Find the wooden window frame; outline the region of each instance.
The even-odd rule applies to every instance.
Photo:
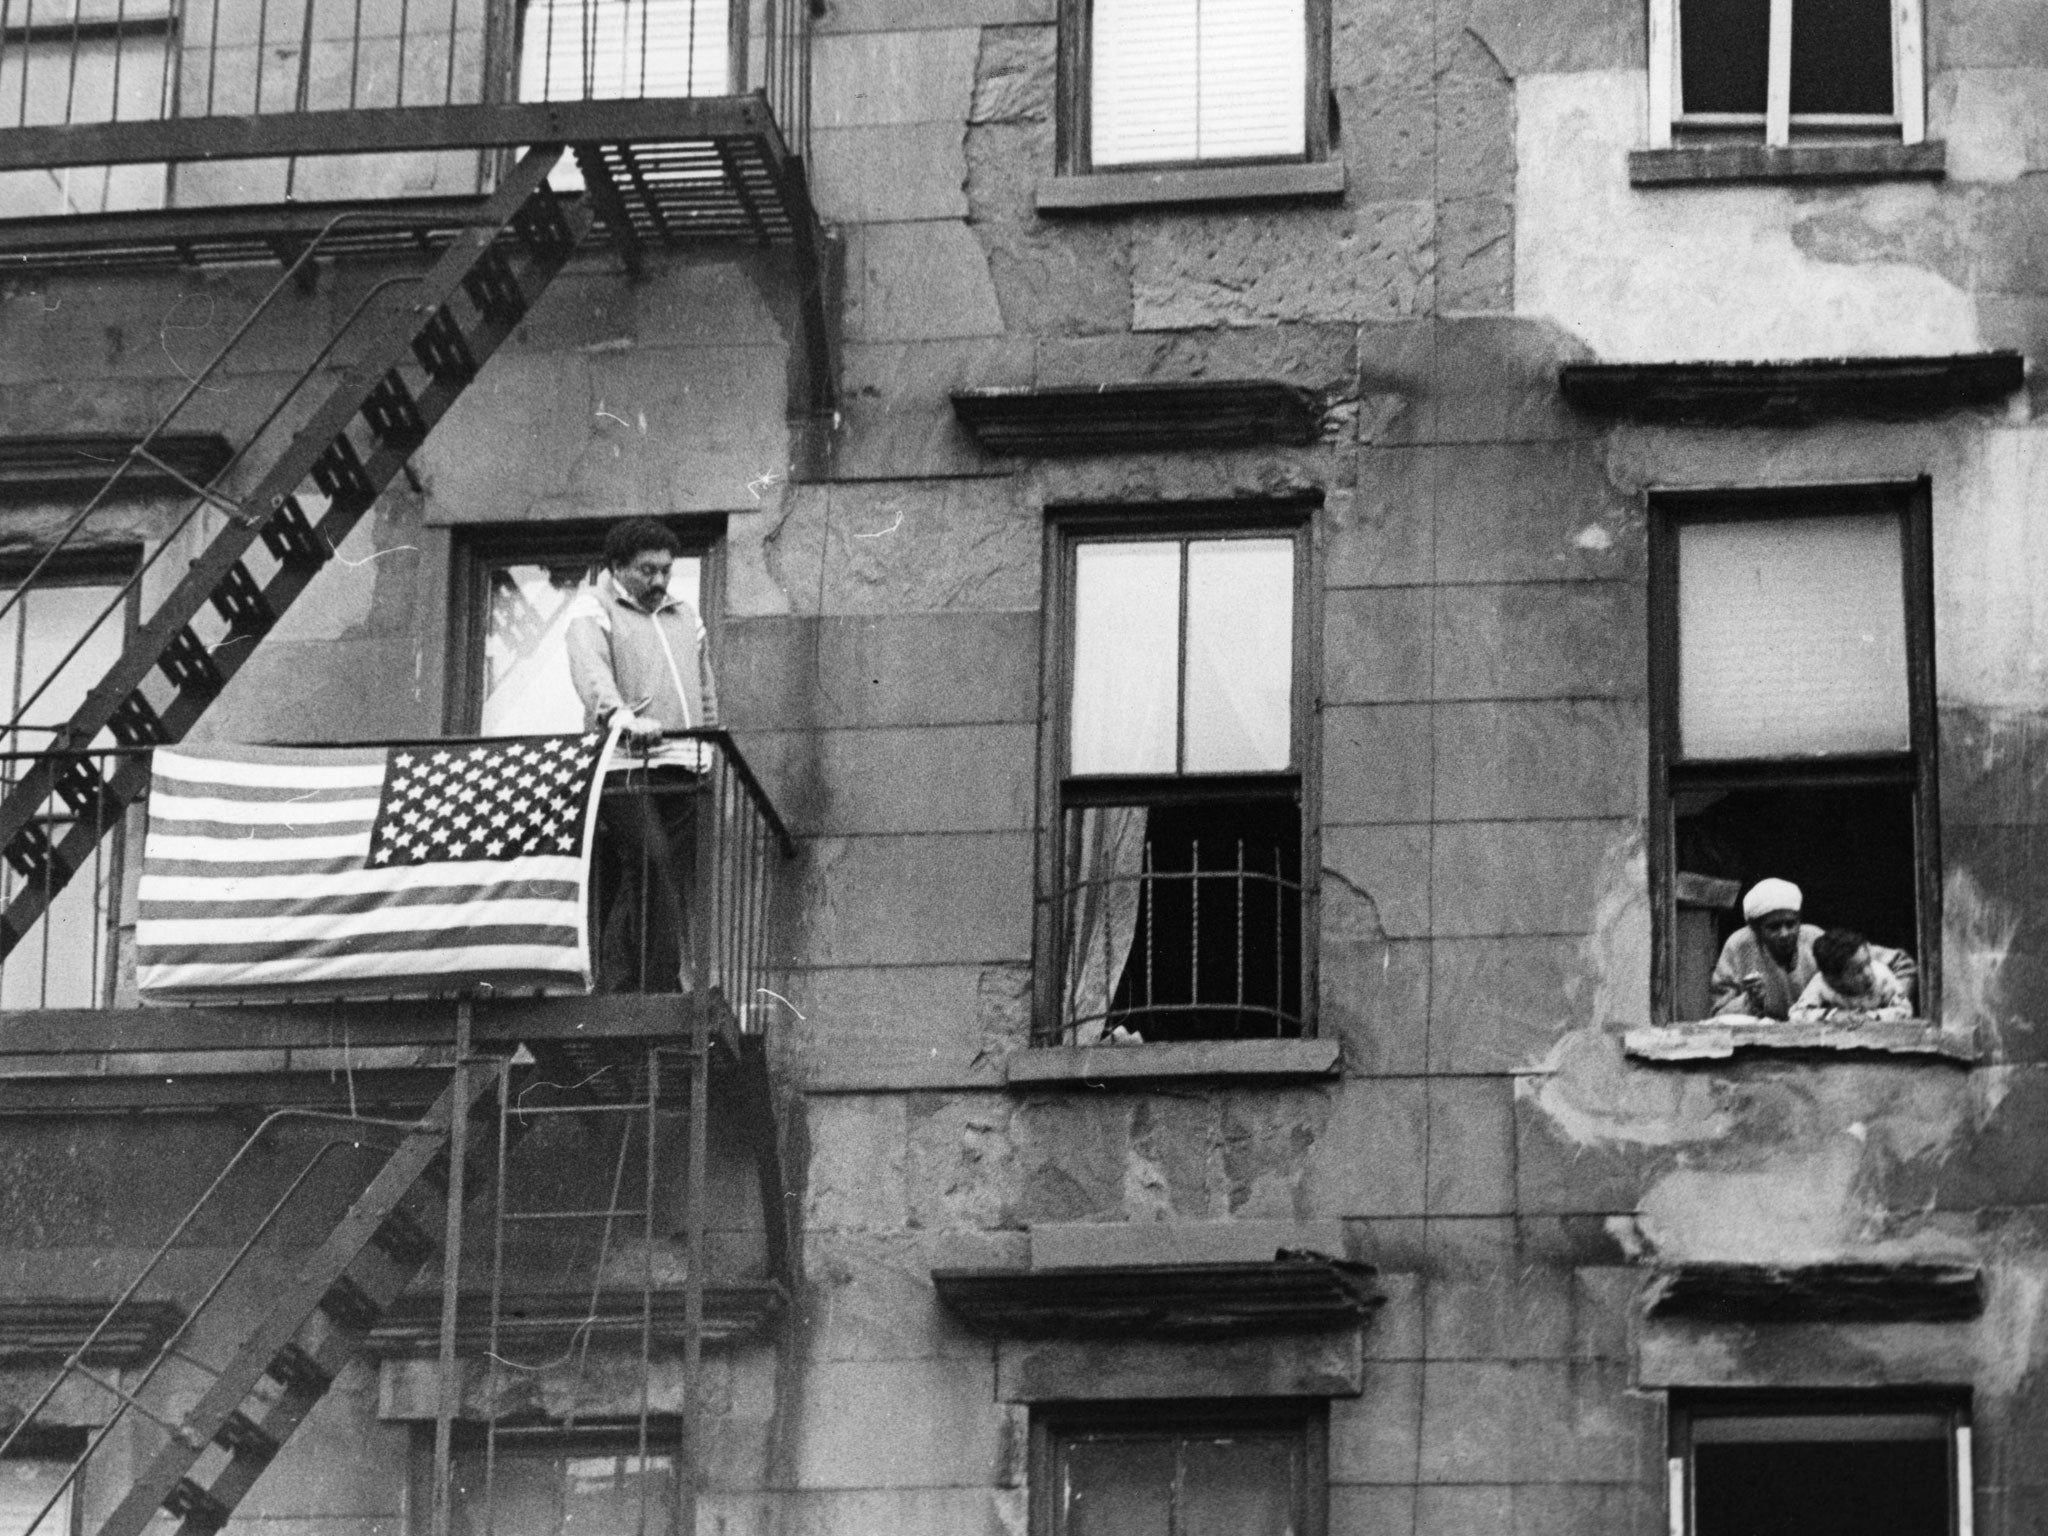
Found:
[[[1793,115],[1790,108],[1792,14],[1798,0],[1770,0],[1770,45],[1766,111],[1760,118],[1752,114],[1685,114],[1683,110],[1679,15],[1684,0],[1649,0],[1649,147],[1671,148],[1676,134],[1689,129],[1748,132],[1761,127],[1765,145],[1780,148],[1792,145],[1794,128],[1862,136],[1877,133],[1907,145],[1921,144],[1926,136],[1924,29],[1920,0],[1891,0],[1894,112],[1888,115]]]
[[[1658,1023],[1693,1022],[1674,1018],[1677,991],[1676,820],[1673,810],[1674,780],[1725,780],[1732,787],[1767,787],[1771,782],[1910,783],[1913,792],[1914,870],[1918,979],[1916,1015],[1936,1023],[1940,1018],[1942,905],[1930,482],[1921,481],[1655,492],[1650,499],[1649,619],[1649,883],[1653,916],[1651,1014]],[[1760,759],[1688,766],[1680,755],[1678,529],[1684,521],[1781,520],[1839,509],[1844,495],[1869,497],[1867,511],[1894,511],[1900,520],[1910,746],[1896,758]]]
[[[1098,176],[1145,175],[1159,172],[1305,164],[1329,160],[1332,151],[1334,110],[1330,74],[1331,0],[1304,0],[1306,32],[1303,153],[1296,155],[1163,161],[1095,167],[1090,150],[1093,0],[1060,0],[1058,23],[1058,75],[1056,111],[1056,163],[1061,176]]]
[[[495,1426],[497,1460],[526,1456],[565,1459],[582,1455],[639,1455],[639,1420],[631,1418],[609,1418],[572,1424],[557,1421],[523,1422]],[[434,1430],[431,1421],[414,1426],[413,1453],[409,1460],[409,1526],[414,1536],[430,1536],[430,1516],[434,1506]],[[683,1458],[680,1421],[673,1415],[649,1414],[646,1441],[647,1456],[668,1458],[671,1516],[680,1492],[680,1472]],[[454,1426],[452,1448],[457,1456],[482,1452],[493,1432],[489,1424],[459,1420]]]
[[[91,1442],[91,1431],[80,1427],[30,1426],[8,1449],[5,1460],[42,1462],[49,1465],[75,1467]],[[38,1536],[78,1536],[83,1529],[85,1471],[79,1471],[70,1488],[64,1523],[60,1529],[39,1530]]]
[[[525,561],[570,560],[582,555],[598,560],[606,532],[622,517],[515,524],[464,525],[453,530],[449,567],[448,628],[443,723],[447,735],[475,735],[481,720],[484,677],[483,651],[489,610],[488,571],[496,565]],[[719,646],[718,614],[723,611],[725,514],[657,517],[677,536],[686,555],[702,561],[699,610],[715,672]]]
[[[1704,1419],[1799,1416],[1850,1418],[1909,1413],[1945,1416],[1948,1420],[1950,1456],[1950,1536],[1972,1536],[1974,1525],[1974,1455],[1969,1392],[1961,1388],[1882,1388],[1854,1391],[1693,1392],[1673,1394],[1667,1409],[1667,1503],[1669,1536],[1694,1536],[1694,1427]]]
[[[1220,793],[1292,782],[1300,816],[1301,870],[1298,965],[1302,1021],[1298,1040],[1317,1037],[1317,925],[1320,860],[1319,637],[1321,632],[1319,496],[1315,496],[1246,503],[1163,503],[1069,506],[1048,509],[1043,556],[1048,588],[1042,608],[1039,798],[1034,935],[1034,1045],[1064,1044],[1063,997],[1066,961],[1062,900],[1065,878],[1064,811],[1070,779],[1084,784],[1083,800],[1103,805],[1171,776]],[[1293,768],[1272,774],[1068,775],[1075,594],[1075,546],[1086,541],[1185,539],[1224,536],[1287,536],[1294,540],[1293,627],[1290,745]]]
[[[1222,1400],[1115,1401],[1032,1405],[1030,1412],[1028,1467],[1029,1536],[1058,1536],[1055,1479],[1057,1442],[1075,1434],[1096,1431],[1131,1431],[1163,1438],[1238,1430],[1291,1430],[1301,1435],[1303,1479],[1298,1508],[1298,1536],[1328,1536],[1328,1401],[1302,1398],[1247,1398]]]

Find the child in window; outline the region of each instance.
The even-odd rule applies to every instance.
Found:
[[[1847,929],[1831,929],[1813,940],[1812,952],[1817,969],[1791,1011],[1793,1021],[1833,1021],[1847,1024],[1911,1018],[1912,1006],[1901,983],[1887,966],[1874,958],[1870,944],[1859,934]]]

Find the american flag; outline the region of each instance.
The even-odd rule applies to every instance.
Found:
[[[154,753],[137,934],[139,989],[144,1000],[181,1002],[452,995],[488,986],[496,992],[585,992],[592,984],[586,894],[605,736],[593,734],[382,748],[163,748]]]

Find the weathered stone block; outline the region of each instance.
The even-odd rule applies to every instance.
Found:
[[[1940,71],[1976,68],[2048,68],[2048,17],[2026,0],[1973,0],[1969,3],[1929,19],[1927,45],[1930,70]]]
[[[1431,442],[1531,444],[1594,436],[1596,424],[1573,417],[1556,388],[1557,369],[1563,362],[1585,358],[1585,346],[1544,322],[1498,317],[1449,318],[1418,326],[1371,326],[1361,334],[1361,369],[1368,392],[1380,389],[1408,395],[1414,404],[1378,429],[1374,440],[1386,443]]]
[[[1712,1128],[1714,1121],[1702,1116],[1698,1101],[1688,1107],[1682,1085],[1675,1085],[1666,1102],[1648,1105],[1606,1102],[1560,1118],[1547,1113],[1534,1092],[1519,1097],[1516,1107],[1518,1209],[1525,1215],[1633,1212],[1660,1158],[1654,1143],[1661,1135],[1689,1139]],[[1562,1111],[1577,1111],[1577,1104],[1556,1105]],[[1693,1095],[1695,1102],[1709,1097],[1703,1089]]]
[[[847,345],[841,353],[843,425],[833,438],[829,471],[832,479],[899,479],[930,475],[1009,475],[1015,466],[984,454],[957,423],[949,400],[952,390],[1030,383],[1032,350],[1027,340],[982,340]]]
[[[808,1358],[835,1361],[940,1359],[986,1359],[989,1343],[968,1333],[938,1302],[929,1274],[939,1263],[932,1240],[922,1235],[879,1236],[865,1233],[812,1231],[805,1236],[804,1348]]]
[[[1486,1215],[1514,1210],[1513,1082],[1505,1077],[1432,1077],[1428,1084],[1428,1138],[1427,1203],[1431,1215]]]
[[[1340,903],[1363,902],[1373,910],[1346,915],[1346,931],[1366,931],[1374,927],[1388,938],[1425,938],[1431,932],[1431,833],[1427,824],[1326,828],[1321,839],[1326,893],[1333,880],[1342,889],[1328,898]]]
[[[1330,1487],[1328,1498],[1330,1530],[1345,1536],[1415,1536],[1415,1491],[1412,1487],[1379,1485],[1367,1486],[1342,1485]]]
[[[818,839],[806,845],[801,870],[808,921],[796,957],[799,964],[954,963],[1029,959],[1031,941],[1032,843],[1025,834],[987,833]]]
[[[1011,1416],[994,1402],[992,1362],[983,1361],[821,1362],[811,1366],[796,1425],[795,1482],[800,1488],[891,1489],[986,1486],[996,1481],[1004,1465]]]
[[[721,714],[727,727],[741,733],[793,728],[814,718],[821,622],[814,618],[763,617],[728,619],[720,627],[720,651],[717,661]]]
[[[916,1098],[908,1113],[910,1218],[913,1225],[926,1230],[981,1230],[1013,1225],[1018,1186],[1016,1150],[1010,1134],[1012,1102],[1005,1094]]]
[[[1567,697],[1640,698],[1647,686],[1643,649],[1647,633],[1643,589],[1632,582],[1589,582],[1446,586],[1436,595],[1433,670],[1436,697],[1452,699]]]
[[[899,617],[826,619],[819,627],[819,698],[814,719],[819,727],[1035,721],[1039,686],[1038,614],[931,613]]]
[[[1003,1341],[998,1345],[996,1391],[999,1401],[1024,1402],[1285,1396],[1341,1397],[1358,1391],[1365,1374],[1357,1330],[1319,1334],[1274,1334],[1196,1341],[1126,1339],[1074,1341]]]
[[[1435,828],[1431,852],[1432,930],[1438,936],[1585,933],[1597,927],[1599,910],[1622,872],[1640,831],[1634,822],[1579,821],[1444,823]]]
[[[1660,1404],[1631,1394],[1626,1369],[1611,1365],[1574,1365],[1546,1362],[1430,1362],[1425,1368],[1421,1479],[1430,1483],[1471,1483],[1486,1479],[1517,1483],[1646,1483],[1653,1480],[1662,1461]],[[1548,1433],[1531,1435],[1529,1425],[1549,1425]]]
[[[1635,577],[1642,573],[1646,547],[1644,515],[1635,497],[1608,481],[1601,455],[1592,444],[1475,446],[1457,453],[1438,480],[1436,575],[1447,583]]]
[[[964,123],[972,96],[981,36],[978,26],[959,26],[954,28],[849,32],[822,31],[811,44],[813,127],[833,129],[851,126],[929,122]]]
[[[1018,1214],[1024,1223],[1123,1219],[1125,1171],[1134,1104],[1126,1095],[1101,1098],[1050,1097],[1024,1100],[1012,1123],[1024,1179]]]
[[[1200,330],[1070,338],[1045,336],[1038,344],[1036,382],[1047,386],[1124,382],[1212,379],[1275,379],[1318,390],[1339,392],[1348,388],[1356,367],[1356,328],[1345,324],[1299,324],[1235,330]],[[1332,581],[1332,585],[1364,584]]]
[[[1443,460],[1431,449],[1401,448],[1388,450],[1363,449],[1359,452],[1356,490],[1331,495],[1325,513],[1324,576],[1329,587],[1410,585],[1430,581],[1434,571],[1434,535],[1438,498],[1436,478],[1445,468]]]
[[[958,725],[816,733],[819,803],[806,825],[807,834],[1030,831],[1034,820],[1036,733],[1027,725]]]
[[[1003,325],[985,253],[964,222],[936,221],[858,226],[848,241],[849,276],[844,325],[849,342],[911,342],[1001,335]]]
[[[1816,1323],[1764,1325],[1682,1319],[1646,1319],[1640,1329],[1637,1354],[1638,1379],[1645,1388],[1816,1389],[1875,1389],[1918,1386],[1966,1385],[1987,1363],[1977,1325],[1969,1323]],[[1993,1355],[2011,1341],[1990,1340]]]
[[[1420,1362],[1374,1360],[1367,1365],[1359,1397],[1331,1404],[1329,1431],[1329,1474],[1332,1484],[1405,1484],[1414,1482],[1419,1452],[1423,1373]]]
[[[1337,210],[1284,212],[1253,220],[1229,213],[1166,216],[1134,233],[1132,249],[1133,328],[1142,330],[1340,320],[1387,321],[1417,315],[1429,308],[1434,265],[1431,209],[1422,202],[1385,202]]]
[[[990,967],[971,965],[890,967],[867,965],[796,971],[785,978],[788,1003],[802,1018],[777,1011],[776,1028],[786,1035],[797,1080],[815,1093],[978,1085],[986,1087],[1000,1083],[1000,1054],[1023,1045],[1029,1034],[1028,966]]]
[[[1431,1221],[1427,1317],[1427,1358],[1479,1360],[1566,1359],[1574,1357],[1573,1271],[1565,1265],[1544,1261],[1524,1249],[1516,1221],[1504,1218]]]
[[[1381,703],[1428,698],[1430,690],[1429,676],[1432,591],[1412,588],[1363,588],[1331,591],[1325,599],[1323,696],[1331,704]]]
[[[1433,812],[1441,820],[1641,816],[1645,799],[1644,711],[1640,704],[1605,699],[1441,704],[1434,711],[1435,734]]]
[[[963,128],[959,120],[813,128],[812,184],[820,218],[830,223],[860,222],[871,223],[964,218],[968,212]]]
[[[1038,1223],[1030,1229],[1031,1261],[1034,1268],[1105,1265],[1234,1263],[1271,1260],[1281,1248],[1306,1249],[1342,1258],[1346,1250],[1342,1223],[1333,1220],[1293,1221],[1252,1219],[1224,1221],[1119,1223]]]
[[[1012,492],[1010,481],[972,481],[843,484],[832,489],[818,602],[825,613],[906,612],[952,609],[1035,611],[1042,593],[1043,514]]]
[[[1431,1070],[1458,1073],[1506,1072],[1537,1067],[1567,1029],[1597,1021],[1586,1018],[1596,989],[1584,953],[1584,941],[1576,938],[1527,937],[1523,938],[1439,939],[1431,946],[1430,1037]]]
[[[1433,735],[1430,707],[1416,703],[1329,707],[1324,711],[1322,741],[1324,758],[1323,817],[1325,826],[1427,821],[1430,812]]]
[[[1317,1216],[1419,1215],[1425,1208],[1423,1182],[1426,1127],[1425,1089],[1421,1080],[1386,1078],[1347,1080],[1310,1157],[1304,1191],[1308,1211]]]
[[[880,1095],[812,1100],[806,1113],[811,1155],[805,1194],[805,1228],[809,1230],[884,1233],[899,1231],[907,1225],[907,1108],[904,1099]]]
[[[1431,983],[1427,942],[1326,938],[1319,959],[1319,1033],[1341,1041],[1347,1071],[1367,1075],[1402,1075],[1423,1071]],[[1325,913],[1337,898],[1326,893]]]

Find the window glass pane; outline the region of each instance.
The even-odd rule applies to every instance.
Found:
[[[1070,1442],[1062,1451],[1055,1525],[1057,1536],[1171,1536],[1174,1448],[1170,1440],[1104,1440]]]
[[[1305,150],[1306,94],[1306,0],[1094,0],[1090,62],[1090,157],[1097,166],[1197,160],[1300,156]]]
[[[1076,546],[1070,749],[1072,773],[1172,773],[1176,765],[1180,545],[1173,541],[1083,544]]]
[[[1300,1445],[1294,1438],[1243,1437],[1191,1440],[1185,1443],[1180,1525],[1176,1536],[1296,1536],[1296,1469]]]
[[[728,92],[729,30],[727,0],[533,0],[523,15],[520,97],[522,101],[723,95]]]
[[[598,561],[506,563],[492,566],[488,573],[488,613],[483,656],[484,692],[480,730],[484,735],[518,735],[581,730],[584,714],[570,678],[565,639],[571,605],[580,589],[596,580],[602,569]],[[668,591],[701,610],[702,561],[683,555],[675,560]]]
[[[166,33],[137,31],[114,38],[41,39],[25,45],[12,38],[0,53],[0,111],[6,126],[160,119],[165,112]],[[81,167],[0,173],[0,205],[13,217],[161,208],[167,175],[163,164],[109,167]],[[162,7],[139,5],[128,9],[130,19],[162,14]],[[39,5],[34,17],[39,23],[62,13],[53,5],[47,15]]]
[[[1793,113],[1892,114],[1894,109],[1891,0],[1794,0],[1793,17],[1790,106]]]
[[[1948,1444],[1943,1442],[1796,1442],[1701,1444],[1694,1449],[1695,1517],[1693,1536],[1871,1536],[1949,1536],[1952,1531]]]
[[[1290,708],[1292,683],[1293,545],[1290,539],[1199,540],[1188,547],[1186,729],[1185,772],[1280,771],[1289,766],[1291,755]]]
[[[1900,527],[1897,516],[1882,514],[1690,523],[1679,534],[1680,728],[1683,756],[1692,759],[1770,758],[1902,750],[1910,746]]]
[[[500,1445],[489,1490],[491,1536],[643,1536],[668,1536],[672,1507],[671,1462],[666,1456],[649,1457],[645,1466],[636,1454],[617,1452],[556,1453],[525,1447],[510,1451]],[[452,1505],[457,1536],[484,1536],[485,1518],[484,1454],[476,1447],[458,1456]]]
[[[58,1490],[71,1466],[68,1462],[30,1458],[0,1458],[0,1536],[30,1536],[31,1523]],[[66,1489],[48,1515],[32,1527],[37,1536],[69,1536],[71,1495]]]
[[[1769,0],[1679,0],[1681,110],[1686,113],[1765,113],[1768,67]]]

